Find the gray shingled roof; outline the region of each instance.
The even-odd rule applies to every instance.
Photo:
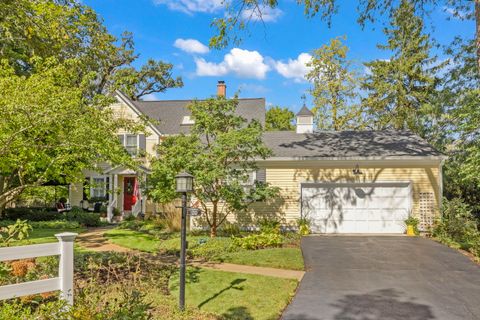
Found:
[[[296,115],[299,116],[314,116],[313,112],[310,110],[304,105],[303,106],[300,110]]]
[[[159,122],[154,124],[162,134],[171,134],[188,133],[191,127],[187,125],[182,125],[183,118],[191,114],[187,107],[193,100],[164,100],[162,101],[132,101],[135,106],[144,114],[150,118]],[[238,99],[237,114],[249,120],[256,119],[264,125],[265,121],[265,99],[261,98],[253,98],[251,99]]]
[[[299,134],[289,131],[264,132],[264,141],[267,146],[272,149],[275,157],[314,158],[360,158],[364,157],[373,158],[395,158],[416,157],[420,156],[427,157],[443,157],[441,153],[436,150],[424,140],[410,132],[404,131],[384,130],[386,131],[356,131],[322,132]]]

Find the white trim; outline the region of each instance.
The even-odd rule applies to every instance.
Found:
[[[139,110],[130,100],[129,98],[124,95],[121,91],[117,90],[115,92],[115,96],[120,100],[126,104],[128,106],[139,116],[147,116]],[[154,125],[149,122],[148,124],[151,129],[157,134],[160,136],[162,136],[162,134]]]
[[[260,167],[284,167],[286,162],[296,162],[296,166],[301,167],[323,167],[340,168],[344,167],[346,168],[353,167],[357,164],[363,167],[412,167],[437,166],[443,160],[439,158],[423,158],[425,157],[396,159],[391,158],[387,159],[352,158],[348,159],[322,158],[274,158],[262,159],[254,159]]]
[[[439,206],[440,215],[442,215],[443,201],[443,193],[444,189],[443,176],[443,168],[445,161],[445,159],[441,161],[441,162],[439,165],[439,171],[438,175],[439,183],[439,201],[438,208]]]
[[[259,162],[266,161],[316,161],[390,161],[394,160],[401,161],[406,161],[410,160],[417,161],[441,161],[447,158],[444,156],[389,156],[381,157],[383,156],[363,157],[358,156],[356,157],[324,157],[306,156],[284,157],[277,157],[273,156],[265,159],[258,158],[254,160]]]

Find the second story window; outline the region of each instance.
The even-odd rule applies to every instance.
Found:
[[[125,147],[127,151],[130,155],[136,155],[138,150],[138,136],[136,135],[128,135],[127,133],[125,143]]]
[[[144,151],[146,146],[146,138],[144,134],[134,134],[126,133],[124,134],[119,134],[118,137],[120,141],[121,145],[123,145],[128,153],[133,156],[138,156],[140,150]]]

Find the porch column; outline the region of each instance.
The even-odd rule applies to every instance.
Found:
[[[117,196],[116,192],[117,178],[117,174],[112,174],[114,175],[110,175],[110,190],[109,203],[107,209],[107,220],[108,222],[112,222],[113,216],[113,211],[117,204]]]

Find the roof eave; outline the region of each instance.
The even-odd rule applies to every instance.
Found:
[[[141,112],[127,96],[119,90],[116,90],[115,92],[115,96],[127,105],[139,116],[147,116],[142,112]],[[162,134],[156,126],[155,126],[150,122],[149,121],[149,126],[154,132],[160,136],[162,136]]]

